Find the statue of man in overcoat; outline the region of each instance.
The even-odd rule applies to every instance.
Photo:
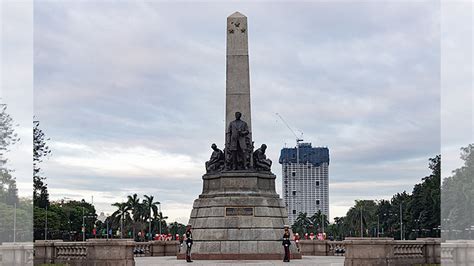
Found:
[[[249,168],[249,158],[250,148],[249,129],[247,123],[241,119],[242,114],[239,112],[235,112],[235,120],[229,123],[228,129],[226,135],[226,152],[228,153],[226,156],[227,161],[226,164],[226,170],[245,170]]]

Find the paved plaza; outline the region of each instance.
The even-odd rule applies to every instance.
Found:
[[[169,256],[165,257],[135,257],[136,266],[168,265],[223,265],[227,266],[246,265],[289,265],[293,264],[302,265],[334,266],[340,266],[344,265],[344,257],[338,256],[304,256],[303,259],[297,260],[293,260],[289,263],[285,263],[281,261],[251,260],[241,261],[227,260],[196,260],[192,263],[187,263],[183,260],[177,260],[176,257]]]

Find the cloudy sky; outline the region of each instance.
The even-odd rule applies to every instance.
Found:
[[[413,185],[429,174],[428,158],[440,153],[440,7],[432,3],[326,3],[322,2],[280,3],[187,3],[83,2],[77,3],[52,1],[36,3],[34,11],[34,113],[48,137],[54,154],[42,165],[52,199],[93,199],[98,211],[112,212],[111,203],[120,202],[133,193],[154,195],[162,204],[163,211],[173,221],[187,222],[193,201],[201,193],[204,164],[210,154],[210,144],[215,142],[222,147],[224,139],[225,99],[225,49],[226,17],[237,10],[248,16],[253,135],[256,144],[268,144],[267,156],[274,161],[273,170],[281,193],[281,166],[278,162],[280,148],[295,145],[294,136],[275,114],[280,113],[297,132],[303,132],[304,139],[316,146],[328,146],[330,151],[330,217],[343,216],[356,199],[389,199],[393,194],[406,190],[411,193]]]

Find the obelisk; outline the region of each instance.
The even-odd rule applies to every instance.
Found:
[[[286,205],[276,192],[275,185],[276,176],[271,173],[271,169],[263,170],[252,166],[245,169],[225,169],[220,167],[224,162],[224,156],[220,150],[219,161],[214,162],[218,168],[210,168],[206,162],[206,173],[202,176],[203,182],[202,192],[194,202],[189,221],[193,229],[192,259],[219,260],[225,259],[240,260],[267,260],[283,258],[283,248],[281,244],[284,225],[288,223]],[[252,153],[241,146],[240,138],[244,138],[247,146],[247,131],[251,132],[250,92],[247,18],[237,11],[227,18],[226,114],[226,132],[231,122],[231,130],[229,139],[239,139],[237,151]],[[292,244],[292,258],[301,258],[301,255]],[[176,257],[181,259],[185,257],[185,249]],[[240,112],[243,120],[246,124],[241,121],[239,116],[235,116],[235,112]],[[226,139],[226,152],[228,152],[228,144]],[[212,158],[217,151],[213,149]]]
[[[249,130],[252,133],[251,122],[250,93],[249,62],[247,17],[237,11],[227,18],[227,33],[226,62],[226,132],[229,123],[235,119],[235,112],[242,112],[242,120],[248,124]]]

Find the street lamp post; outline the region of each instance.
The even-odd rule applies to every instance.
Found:
[[[16,217],[17,219],[16,215],[17,217],[16,208],[16,203],[14,203],[14,221],[13,236],[13,243],[17,242],[16,241]]]
[[[324,236],[324,232],[325,220],[325,216],[326,215],[322,214],[322,219],[323,217],[322,222],[322,232]]]
[[[47,240],[47,235],[48,219],[48,204],[46,204],[45,220],[45,240]]]
[[[85,240],[85,217],[84,210],[84,206],[82,206],[82,217],[83,215],[82,224],[83,240],[84,242]]]
[[[161,203],[158,204],[159,208],[159,232],[161,237],[162,231],[161,226],[162,228],[161,223],[162,216],[161,209]]]
[[[377,217],[378,218],[377,221],[377,238],[380,236],[379,231],[380,218],[380,214],[378,214]]]
[[[120,225],[121,229],[120,230],[120,236],[122,240],[123,238],[123,211],[121,214]]]
[[[400,234],[401,240],[404,240],[403,233],[403,227],[402,212],[402,203],[400,203]]]
[[[152,218],[150,217],[152,217],[151,214],[152,209],[150,207],[149,212],[149,240],[153,239],[152,238],[151,225]]]

